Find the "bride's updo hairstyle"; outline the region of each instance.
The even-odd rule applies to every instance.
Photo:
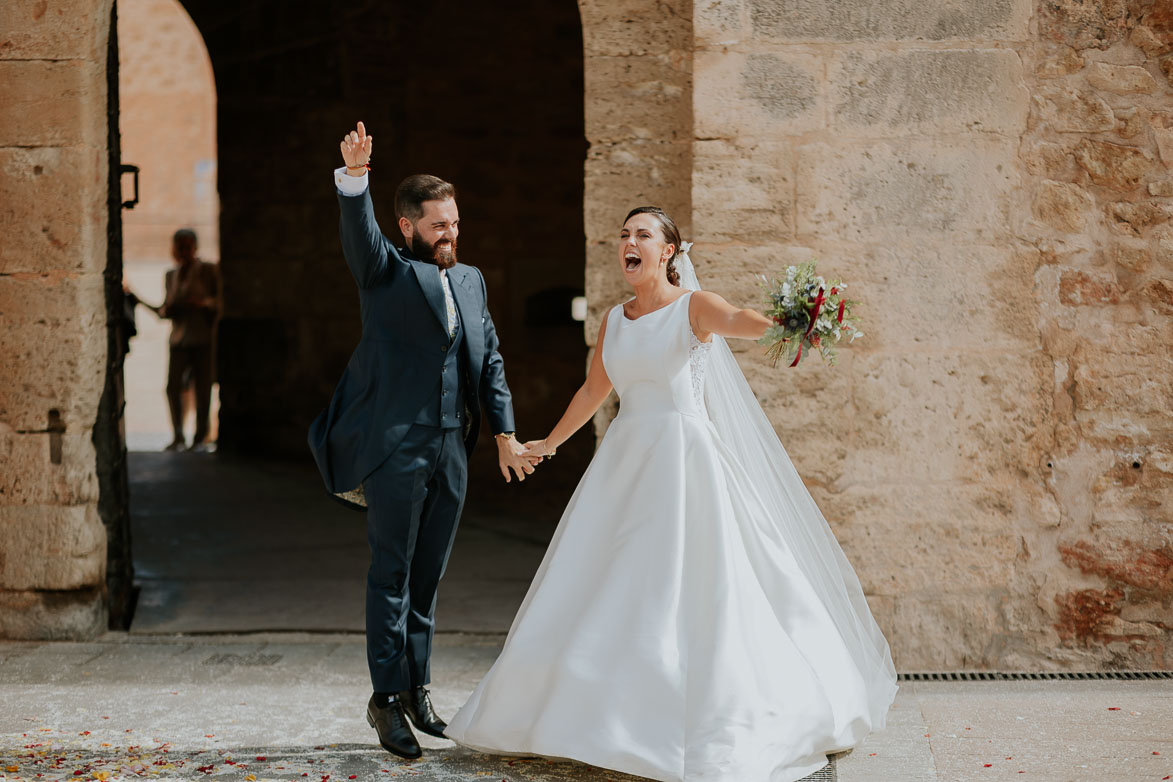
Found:
[[[667,279],[673,286],[680,286],[680,276],[675,266],[676,259],[680,252],[681,242],[680,232],[672,218],[661,208],[653,206],[641,206],[630,211],[624,220],[624,224],[637,214],[649,214],[654,216],[659,223],[664,241],[674,246],[674,254],[667,262]]]

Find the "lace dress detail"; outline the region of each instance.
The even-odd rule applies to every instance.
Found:
[[[689,333],[690,338],[689,361],[693,394],[699,408],[705,411],[704,396],[704,390],[705,368],[709,352],[713,344],[712,340],[706,343],[699,340],[690,328]]]

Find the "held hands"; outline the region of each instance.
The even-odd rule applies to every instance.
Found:
[[[373,136],[367,135],[364,123],[359,121],[355,130],[346,135],[340,144],[341,152],[349,175],[360,176],[365,172],[365,168],[370,161],[373,143]]]
[[[524,444],[524,456],[532,460],[536,460],[535,464],[546,458],[554,456],[557,449],[550,448],[546,439],[538,440],[529,441]]]
[[[511,469],[519,481],[525,481],[525,476],[533,473],[535,466],[543,459],[528,454],[526,448],[519,443],[513,435],[499,435],[495,437],[499,452],[499,467],[507,483],[511,482]]]

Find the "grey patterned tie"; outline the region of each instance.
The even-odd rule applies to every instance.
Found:
[[[440,275],[445,298],[448,331],[450,339],[454,339],[456,332],[456,310],[448,276],[445,269],[440,269]]]

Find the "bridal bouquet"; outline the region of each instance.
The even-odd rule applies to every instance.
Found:
[[[818,351],[824,359],[833,364],[836,356],[835,346],[844,339],[849,343],[862,335],[851,312],[853,301],[841,297],[845,286],[837,280],[827,281],[815,272],[814,260],[795,266],[787,267],[785,277],[771,281],[762,276],[768,302],[764,313],[775,322],[758,342],[769,347],[766,354],[771,357],[775,366],[783,359],[790,361],[789,367],[797,366],[801,359],[804,345]]]

